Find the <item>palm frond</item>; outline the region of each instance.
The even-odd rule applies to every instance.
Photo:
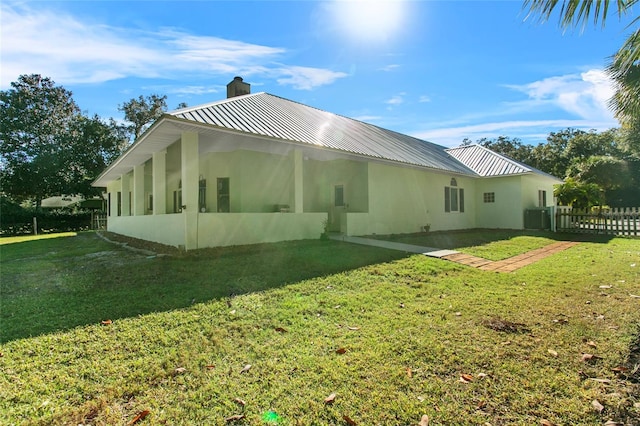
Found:
[[[524,0],[523,7],[527,12],[525,20],[537,16],[540,22],[547,22],[560,5],[559,22],[560,27],[564,29],[580,27],[583,30],[587,25],[591,19],[595,27],[599,23],[604,26],[610,11],[610,5],[613,1],[606,0]],[[638,0],[616,0],[616,11],[619,18],[622,18]]]
[[[607,73],[613,82],[615,87],[616,92],[614,96],[610,101],[609,105],[621,122],[630,121],[637,121],[640,117],[640,29],[638,29],[627,39],[623,45],[613,57],[606,69]]]

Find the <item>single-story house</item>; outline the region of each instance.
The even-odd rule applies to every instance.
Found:
[[[106,187],[108,203],[108,231],[188,249],[301,239],[317,238],[326,230],[351,235],[362,235],[421,232],[427,226],[433,231],[479,228],[524,228],[524,209],[553,206],[553,186],[561,180],[478,145],[449,148],[266,93],[251,94],[249,85],[237,76],[228,86],[228,98],[217,102],[176,110],[163,115],[92,183],[97,187]]]
[[[104,209],[104,199],[97,197],[86,199],[80,196],[53,196],[43,199],[41,202],[41,208],[44,210],[70,210],[77,209],[100,210]]]

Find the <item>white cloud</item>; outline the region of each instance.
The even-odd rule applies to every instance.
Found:
[[[570,127],[585,130],[593,129],[600,131],[619,126],[608,106],[608,101],[614,92],[613,86],[604,71],[599,69],[591,69],[585,72],[551,77],[521,85],[511,85],[505,86],[527,95],[525,100],[501,103],[499,110],[487,111],[476,114],[457,117],[447,123],[438,123],[441,127],[414,132],[414,136],[448,146],[458,146],[464,138],[475,140],[482,138],[495,138],[502,135],[521,138],[530,142],[542,142],[550,132]],[[540,117],[540,113],[558,118],[550,119],[536,119],[532,117]],[[481,122],[493,117],[491,122]],[[496,118],[501,116],[502,120],[497,122]]]
[[[392,71],[399,68],[401,66],[398,64],[389,64],[379,69],[379,70],[387,72]]]
[[[297,88],[309,89],[332,82],[346,74],[323,69],[284,65],[273,62],[286,52],[285,48],[265,46],[213,37],[198,36],[170,28],[147,31],[114,27],[95,22],[85,22],[62,12],[16,4],[10,6],[5,3],[1,7],[2,24],[0,32],[2,39],[1,47],[2,65],[0,73],[0,82],[4,88],[21,74],[38,73],[51,77],[60,84],[87,83],[98,83],[125,77],[183,79],[187,76],[236,75],[254,75],[271,76],[283,84],[290,84]]]
[[[533,130],[535,135],[543,135],[547,136],[549,132],[561,129],[572,128],[587,130],[593,129],[601,131],[611,128],[611,123],[605,121],[601,122],[596,122],[589,120],[512,120],[514,121],[493,122],[453,127],[439,128],[415,132],[412,135],[418,138],[431,141],[446,146],[458,146],[464,138],[468,138],[474,141],[481,138],[495,138],[502,135],[531,139]]]
[[[615,122],[613,114],[608,107],[608,100],[614,95],[614,86],[603,70],[599,69],[592,69],[582,73],[551,77],[523,85],[506,85],[508,87],[524,93],[528,96],[527,100],[514,103],[511,106],[518,106],[531,107],[544,105],[549,106],[554,106],[584,120],[605,121]]]
[[[403,97],[407,94],[404,92],[402,92],[398,94],[393,96],[385,102],[386,104],[391,105],[399,105],[403,103],[404,102],[404,98]]]
[[[421,97],[420,95],[418,102],[420,103],[424,103],[431,102],[431,98],[430,97],[426,95],[422,95]]]
[[[308,67],[294,66],[289,66],[275,70],[276,73],[284,77],[277,78],[277,82],[282,85],[290,85],[297,89],[306,90],[310,90],[316,87],[332,83],[336,80],[347,76],[348,74],[341,72],[337,72],[325,69]]]

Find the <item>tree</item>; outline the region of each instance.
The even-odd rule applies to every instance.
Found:
[[[80,114],[80,110],[73,100],[71,92],[55,84],[52,80],[37,74],[19,76],[17,81],[11,83],[11,89],[0,92],[0,143],[2,191],[21,198],[33,197],[39,206],[40,200],[53,193],[60,193],[62,188],[56,175],[63,165],[59,163],[59,158],[64,151],[64,146],[58,143],[66,128]]]
[[[531,158],[531,154],[532,146],[523,144],[519,138],[511,138],[504,136],[500,136],[496,139],[489,139],[483,138],[477,141],[477,143],[496,152],[518,161],[529,164]]]
[[[570,206],[577,209],[587,209],[595,205],[602,205],[604,198],[602,189],[597,184],[591,183],[581,183],[571,178],[567,178],[565,182],[554,186],[554,195],[560,204]]]
[[[153,94],[146,97],[141,96],[134,98],[118,107],[119,111],[124,112],[126,121],[133,123],[130,127],[134,141],[146,130],[147,126],[162,116],[167,109],[166,99],[167,95],[161,96]]]
[[[89,184],[113,157],[119,153],[123,146],[122,131],[118,132],[116,123],[105,124],[96,117],[88,118],[82,115],[79,108],[73,100],[71,92],[38,74],[20,76],[16,82],[12,82],[9,90],[0,92],[0,191],[17,200],[32,199],[39,210],[43,198],[55,195],[90,195],[96,191]]]
[[[640,114],[640,28],[636,28],[631,34],[620,49],[613,55],[612,60],[606,70],[616,85],[616,91],[610,103],[620,121],[624,122],[636,119]],[[527,16],[538,16],[541,21],[547,21],[560,5],[560,25],[563,29],[579,27],[584,28],[591,19],[596,26],[599,21],[603,27],[609,15],[610,1],[594,0],[536,0],[524,0],[523,8],[528,10]],[[633,6],[637,4],[640,0],[615,0],[617,16],[621,18],[633,10]],[[630,27],[640,22],[640,16],[636,16],[631,22]]]

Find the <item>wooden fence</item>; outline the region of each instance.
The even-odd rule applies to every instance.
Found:
[[[570,232],[587,233],[610,234],[633,236],[640,236],[640,207],[622,208],[595,208],[591,210],[579,210],[559,205],[556,209],[556,230],[560,232]]]
[[[106,230],[107,226],[107,214],[103,212],[94,212],[92,213],[91,224],[91,229],[98,230]]]

